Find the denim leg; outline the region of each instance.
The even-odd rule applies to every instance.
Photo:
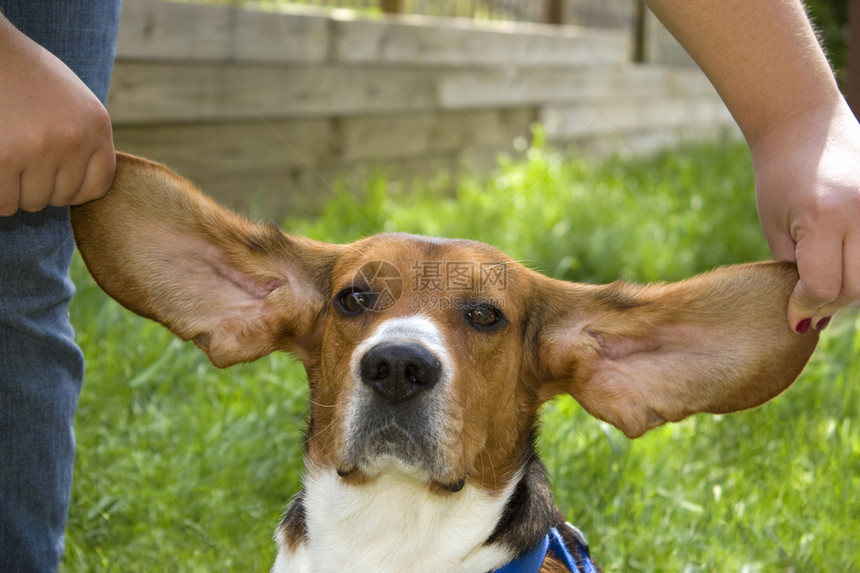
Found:
[[[83,357],[75,344],[68,316],[68,303],[75,290],[67,274],[74,247],[67,208],[48,208],[36,214],[20,212],[12,217],[0,217],[0,569],[4,572],[56,572],[63,552],[63,533],[68,509],[74,457],[74,416],[83,374]],[[0,10],[13,25],[64,61],[102,101],[106,99],[115,48],[121,0],[0,0]]]
[[[51,209],[35,214],[22,214],[0,219],[0,461],[0,571],[55,571],[62,553],[65,521],[69,502],[74,450],[73,420],[83,371],[82,357],[73,340],[73,333],[68,321],[67,305],[73,291],[67,270],[73,246],[68,236],[68,212],[63,209]]]

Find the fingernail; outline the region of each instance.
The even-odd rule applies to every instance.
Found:
[[[821,331],[828,327],[832,317],[828,316],[829,317],[825,317],[818,321],[815,327],[816,330]]]
[[[807,318],[798,322],[794,330],[799,334],[806,334],[810,328],[812,319],[811,318]]]

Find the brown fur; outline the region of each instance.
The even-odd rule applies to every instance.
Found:
[[[785,324],[786,303],[797,277],[793,264],[761,263],[722,268],[678,283],[641,286],[620,283],[596,286],[557,281],[521,266],[496,249],[479,243],[402,235],[376,235],[347,246],[326,244],[284,234],[273,227],[251,222],[214,204],[185,180],[160,165],[119,153],[113,190],[103,199],[72,209],[75,238],[91,273],[105,291],[135,313],[157,320],[185,340],[194,340],[218,367],[256,359],[278,349],[296,353],[306,366],[311,390],[312,418],[306,458],[311,465],[339,468],[344,396],[355,382],[343,360],[384,319],[424,312],[445,332],[457,368],[450,426],[459,437],[449,449],[450,475],[434,476],[436,490],[465,479],[486,489],[500,491],[516,473],[540,404],[554,395],[569,392],[593,415],[614,425],[633,438],[654,427],[699,412],[723,413],[758,406],[786,389],[800,373],[816,345],[817,334],[794,335]],[[474,263],[473,279],[435,293],[456,304],[491,299],[509,321],[503,328],[484,333],[466,324],[462,310],[423,303],[433,290],[412,280],[417,264],[442,261]],[[370,261],[386,261],[403,277],[402,296],[387,309],[350,318],[331,310],[331,297],[357,280],[357,270]],[[504,273],[482,282],[479,269],[492,269]],[[358,485],[365,477],[356,472],[345,477]],[[376,292],[385,285],[368,284]],[[549,559],[544,571],[554,571]]]

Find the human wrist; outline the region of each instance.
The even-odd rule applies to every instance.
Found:
[[[856,118],[842,96],[838,95],[819,105],[786,113],[778,120],[755,129],[747,128],[744,132],[751,154],[753,165],[757,169],[800,147],[818,146],[822,148],[835,139],[843,137],[844,132],[854,132],[858,129]]]

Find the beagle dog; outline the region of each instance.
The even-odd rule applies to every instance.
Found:
[[[89,270],[103,290],[133,312],[158,321],[184,340],[192,340],[219,367],[251,361],[277,350],[294,353],[306,368],[310,390],[310,415],[306,433],[304,488],[291,501],[276,533],[278,552],[273,572],[372,572],[451,573],[596,571],[581,533],[565,523],[552,498],[545,471],[534,449],[539,406],[556,394],[570,393],[588,412],[634,438],[654,427],[701,412],[724,413],[758,406],[786,389],[802,371],[816,344],[818,334],[796,335],[785,324],[786,303],[798,276],[792,264],[771,262],[724,267],[678,283],[641,286],[620,282],[598,286],[555,280],[524,267],[495,248],[477,242],[398,234],[373,235],[349,245],[328,244],[288,234],[224,210],[165,166],[120,153],[112,190],[102,199],[71,209],[77,244]]]

